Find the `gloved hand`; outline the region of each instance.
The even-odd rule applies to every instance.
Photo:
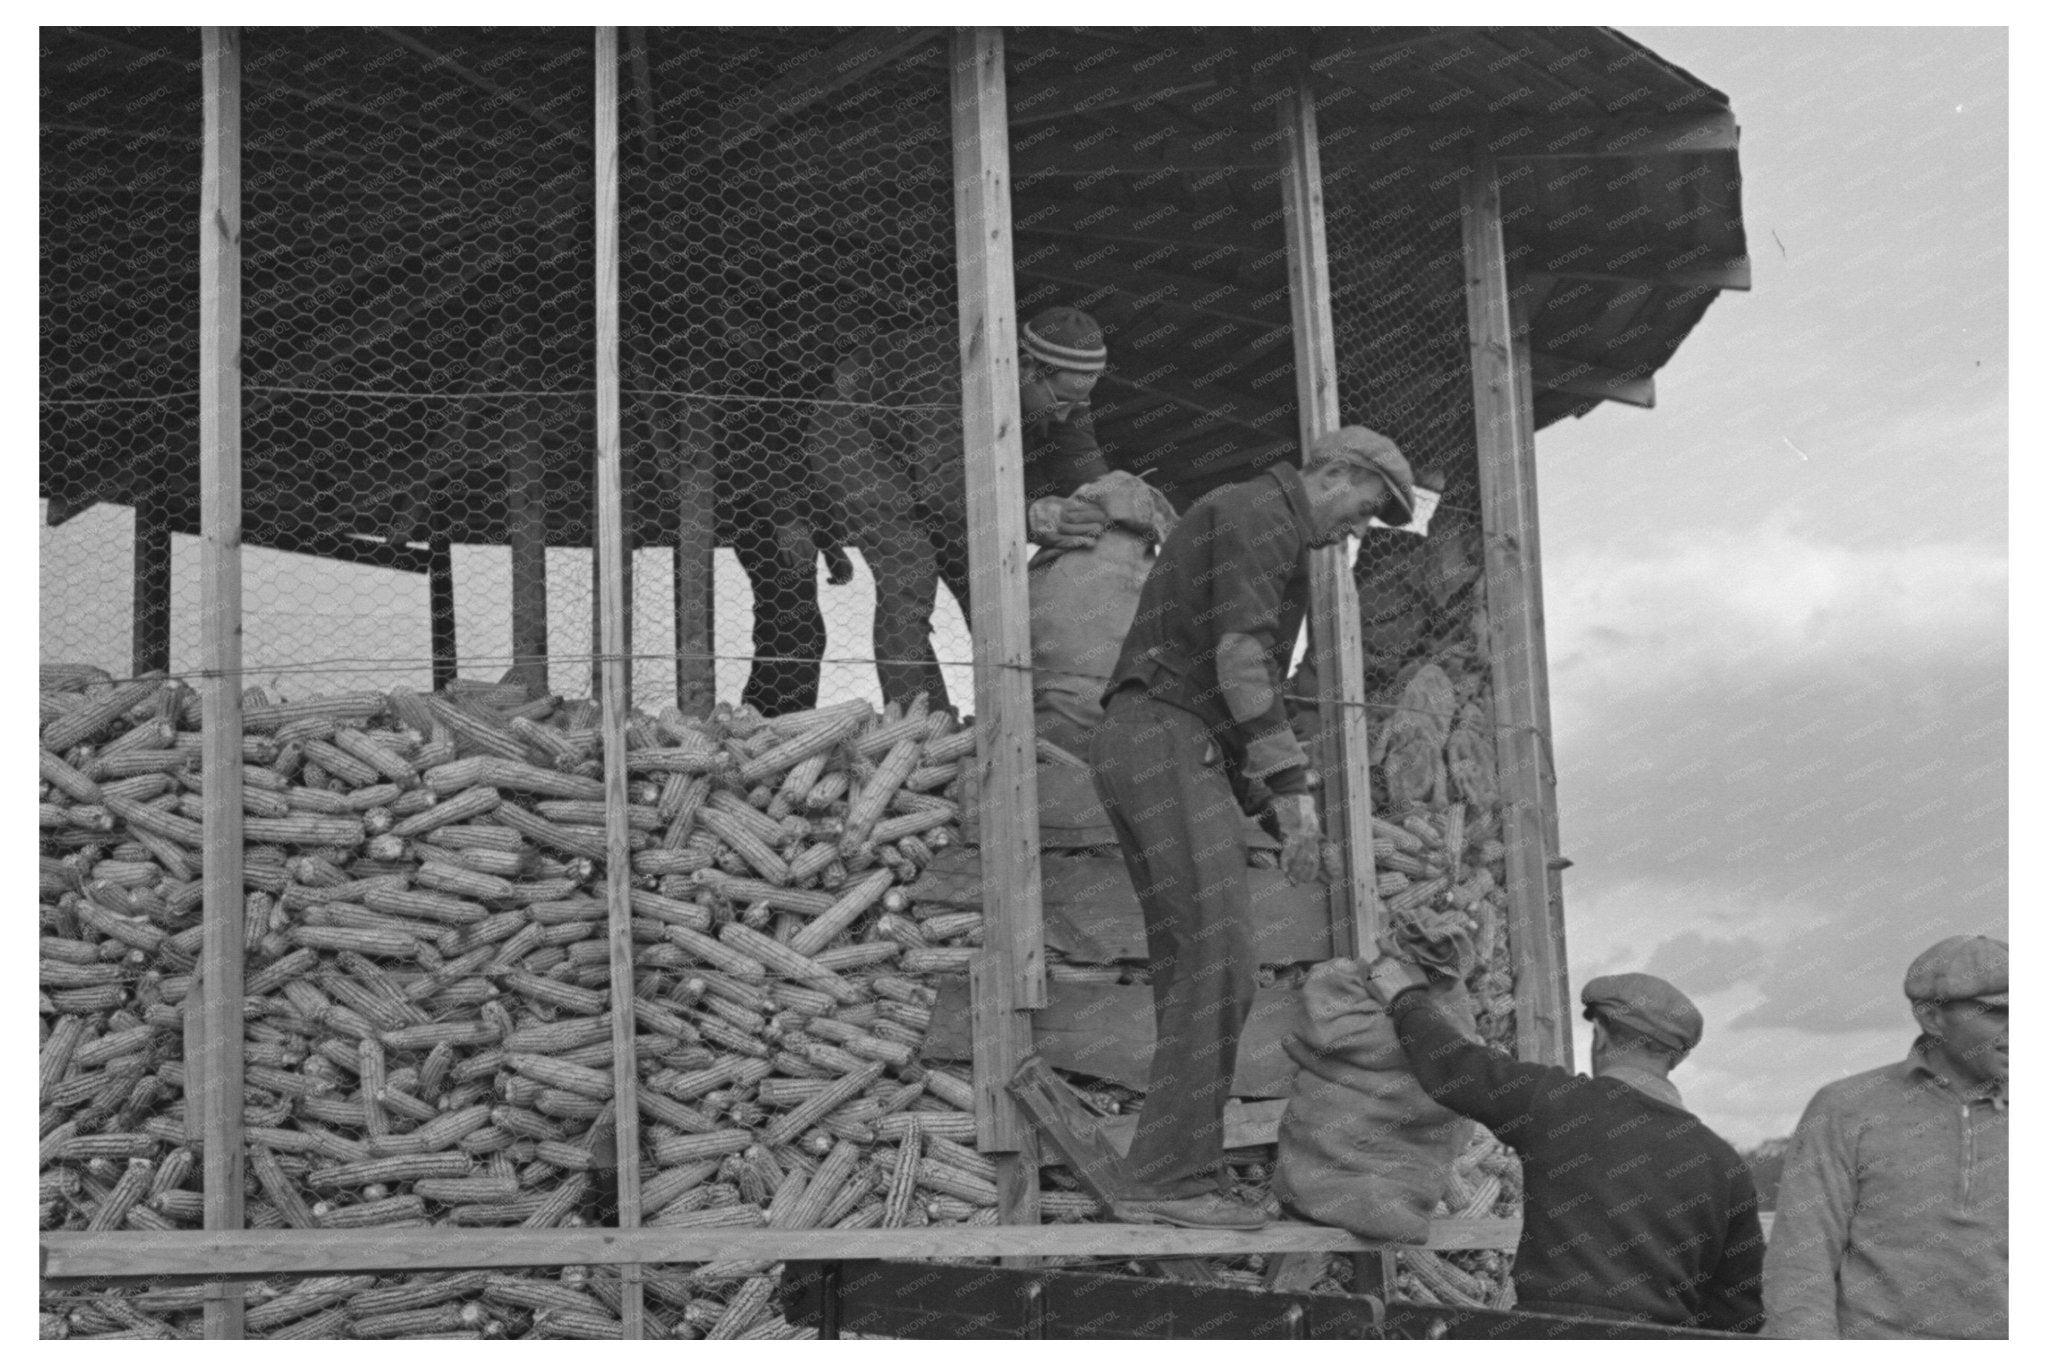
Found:
[[[1094,545],[1109,524],[1108,514],[1094,502],[1085,498],[1052,495],[1035,500],[1028,508],[1027,535],[1031,542],[1053,548],[1086,548]]]
[[[1281,868],[1290,883],[1297,886],[1324,880],[1328,874],[1327,854],[1314,797],[1309,793],[1274,796],[1265,813],[1274,834],[1282,840]]]
[[[1370,965],[1366,980],[1367,992],[1384,1008],[1390,1007],[1394,999],[1404,991],[1416,987],[1424,987],[1429,982],[1426,973],[1413,963],[1392,955],[1382,955]]]

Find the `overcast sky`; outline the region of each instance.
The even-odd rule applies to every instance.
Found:
[[[1696,1110],[1738,1143],[1785,1133],[1818,1084],[1900,1056],[1912,1035],[1899,981],[1918,949],[1951,932],[2007,932],[2007,166],[2006,43],[2000,31],[1629,29],[1630,34],[1729,94],[1739,120],[1754,291],[1722,296],[1658,381],[1654,411],[1606,406],[1538,438],[1549,638],[1573,989],[1597,973],[1638,968],[1666,975],[1695,997],[1708,1019],[1706,1041],[1677,1078]],[[279,675],[288,694],[408,682],[428,650],[424,578],[274,556],[248,580],[251,671],[310,657],[405,660],[403,674],[350,667],[317,683]],[[43,536],[43,653],[118,665],[128,640],[127,510],[103,506]],[[456,549],[464,662],[507,651],[505,552]],[[564,654],[588,648],[588,554],[550,553],[553,646]],[[744,679],[749,620],[736,567],[721,551],[720,690],[733,697]],[[197,667],[196,545],[178,537],[176,669]],[[669,641],[666,568],[646,555],[637,595],[644,650]],[[834,656],[866,654],[866,605],[857,585],[828,593]],[[827,691],[871,685],[871,669],[835,666]],[[586,693],[588,671],[558,662],[555,688]],[[673,676],[657,664],[642,675],[643,699],[668,691]],[[942,642],[962,637],[949,599],[940,616]]]
[[[1950,933],[2007,934],[2007,55],[1999,30],[1630,29],[1626,32],[1729,95],[1738,119],[1753,291],[1724,293],[1658,380],[1655,410],[1607,406],[1541,433],[1538,452],[1554,715],[1573,989],[1600,972],[1640,968],[1668,977],[1694,996],[1708,1019],[1704,1044],[1675,1077],[1697,1111],[1738,1143],[1786,1133],[1818,1084],[1899,1057],[1914,1034],[1900,988],[1905,966],[1921,948]]]

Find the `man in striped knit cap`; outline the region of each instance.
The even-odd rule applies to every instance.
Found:
[[[922,691],[940,708],[949,704],[929,638],[937,584],[942,577],[966,613],[969,604],[967,515],[958,333],[948,326],[885,334],[860,347],[835,367],[833,391],[821,406],[806,443],[806,457],[833,521],[825,539],[859,548],[876,579],[874,647],[884,699],[903,702]],[[1069,495],[1109,471],[1094,434],[1088,400],[1108,358],[1099,324],[1080,309],[1060,306],[1038,312],[1019,329],[1019,372],[1029,539],[1040,545],[1073,547],[1093,544],[1109,520],[1095,504]]]

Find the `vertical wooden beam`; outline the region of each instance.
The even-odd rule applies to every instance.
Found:
[[[998,27],[955,30],[950,50],[963,405],[983,878],[990,929],[974,995],[975,1077],[980,1146],[997,1156],[999,1207],[1005,1223],[1036,1223],[1039,1215],[1036,1139],[1006,1086],[1032,1041],[1029,1010],[1045,1004],[1043,936],[1021,425],[1003,34]]]
[[[240,279],[240,40],[235,27],[206,27],[202,28],[203,152],[200,212],[200,422],[203,765],[204,769],[203,932],[199,973],[205,987],[203,998],[204,1084],[195,1098],[205,1139],[202,1157],[205,1227],[210,1233],[243,1228],[244,908],[242,790],[242,693]],[[215,1284],[207,1288],[202,1320],[208,1339],[239,1339],[243,1334],[243,1297],[239,1285]]]
[[[595,42],[597,514],[601,624],[602,738],[605,758],[608,906],[619,1227],[638,1228],[641,1221],[641,1176],[635,1040],[634,991],[626,748],[627,685],[625,555],[620,433],[617,29],[600,25]],[[642,1278],[639,1263],[620,1266],[624,1338],[644,1337]]]
[[[458,670],[454,582],[452,568],[452,547],[449,539],[438,531],[429,537],[428,565],[432,683],[436,691],[445,689],[457,678]]]
[[[133,595],[131,673],[135,676],[169,669],[171,590],[171,533],[166,509],[167,491],[153,485],[145,487],[136,499],[133,550]]]
[[[508,534],[511,562],[511,638],[514,663],[505,680],[523,682],[531,699],[548,692],[547,660],[548,642],[546,543],[545,463],[539,400],[527,399],[509,433],[505,463]]]
[[[627,514],[628,501],[622,472],[616,496],[620,529],[620,575],[618,584],[608,590],[604,571],[605,551],[598,537],[593,537],[592,635],[594,659],[592,669],[592,696],[602,696],[603,655],[614,653],[601,645],[608,608],[605,595],[609,590],[618,596],[622,627],[621,646],[615,653],[626,665],[625,687],[628,704],[631,696],[632,590],[632,543],[630,518]],[[593,496],[600,504],[597,520],[601,527],[603,518],[602,503],[606,496],[601,481],[595,486]],[[615,430],[619,427],[615,412]]]
[[[1324,779],[1323,802],[1326,832],[1339,849],[1344,874],[1329,888],[1334,945],[1354,955],[1367,953],[1382,921],[1372,848],[1369,742],[1359,603],[1345,545],[1312,551],[1310,633],[1319,691],[1320,730],[1315,762]],[[1304,456],[1313,439],[1341,425],[1319,148],[1313,90],[1304,75],[1279,108],[1280,130],[1289,150],[1283,180],[1300,437]]]
[[[707,717],[716,703],[716,671],[714,625],[716,502],[711,416],[692,404],[673,416],[665,400],[650,401],[657,457],[671,484],[676,522],[673,575],[677,706],[686,716]]]
[[[1552,821],[1546,816],[1542,751],[1548,741],[1531,415],[1527,369],[1516,363],[1499,182],[1494,159],[1480,155],[1462,179],[1462,222],[1485,559],[1494,714],[1499,755],[1510,930],[1515,956],[1518,1053],[1525,1059],[1569,1066],[1572,1047],[1560,926],[1549,901]]]
[[[1531,318],[1538,300],[1519,290],[1511,291],[1511,313],[1520,417],[1517,426],[1518,465],[1526,495],[1527,522],[1521,542],[1526,548],[1533,692],[1533,720],[1537,731],[1538,799],[1541,805],[1545,840],[1545,928],[1552,946],[1559,1012],[1566,1018],[1556,1046],[1561,1055],[1552,1060],[1568,1068],[1572,1066],[1573,1039],[1565,930],[1557,783],[1548,679],[1547,638],[1543,612],[1540,522],[1537,494]]]

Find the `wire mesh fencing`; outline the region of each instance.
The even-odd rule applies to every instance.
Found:
[[[949,69],[942,40],[828,31],[625,30],[619,47],[621,388],[631,703],[624,813],[608,810],[596,692],[594,45],[588,30],[247,30],[243,58],[244,841],[251,1226],[482,1230],[622,1223],[619,1162],[639,1163],[642,1222],[681,1229],[903,1227],[996,1220],[995,1160],[976,1151],[963,985],[987,927],[948,850],[975,837],[971,707]],[[198,39],[187,30],[140,40],[71,29],[44,34],[45,70],[120,65],[107,90],[49,77],[44,92],[41,1013],[45,1229],[194,1229],[205,1217],[190,1131],[205,808],[196,672]],[[1342,417],[1387,431],[1444,495],[1428,538],[1376,530],[1358,554],[1378,809],[1406,833],[1377,862],[1386,901],[1469,916],[1482,961],[1472,979],[1489,1039],[1513,1039],[1456,191],[1351,175],[1328,190]],[[1291,353],[1277,180],[1201,173],[1155,188],[1073,177],[1019,186],[1020,311],[1059,301],[1094,309],[1110,335],[1099,426],[1110,460],[1188,500],[1292,452]],[[279,1336],[610,1336],[621,1314],[615,1280],[549,1277],[280,1280],[252,1303]],[[650,1285],[658,1333],[777,1336],[767,1264],[728,1260]],[[1034,116],[1083,146],[1089,60],[1022,43],[1012,93],[1024,153]],[[90,1336],[190,1331],[188,1294],[113,1309],[76,1297],[46,1307],[45,1331]],[[633,999],[614,994],[606,875],[612,813],[626,826]],[[1059,988],[1147,987],[1143,962],[1078,951],[1051,964]],[[1051,1170],[1040,1194],[1048,1221],[1102,1218],[1094,1198]],[[1143,1097],[1124,1083],[1080,1077],[1091,1104],[1122,1120]],[[618,1152],[620,1066],[633,1069],[641,1151]],[[1233,92],[1209,117],[1272,116]],[[1252,1187],[1271,1177],[1267,1150],[1238,1159]],[[1262,987],[1298,983],[1303,961],[1263,969]],[[631,1059],[614,1054],[618,1014],[631,1012]]]
[[[1390,173],[1353,167],[1326,178],[1326,216],[1342,420],[1370,426],[1396,440],[1422,485],[1440,494],[1423,537],[1392,528],[1369,528],[1355,560],[1367,702],[1370,712],[1375,811],[1397,823],[1409,821],[1449,856],[1448,867],[1380,865],[1381,892],[1390,907],[1443,905],[1470,919],[1478,958],[1469,979],[1485,1037],[1513,1048],[1513,980],[1492,673],[1466,307],[1460,192],[1456,177],[1425,182],[1413,167]]]

